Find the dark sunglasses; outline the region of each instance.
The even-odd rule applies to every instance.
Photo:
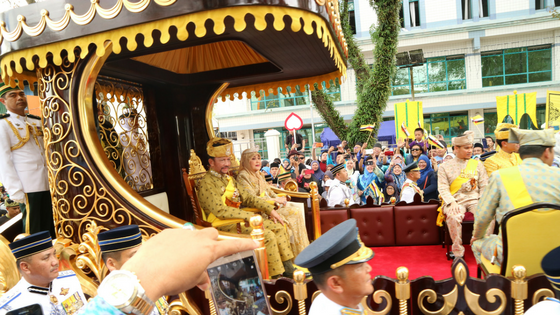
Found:
[[[304,160],[306,158],[304,157],[299,157],[300,160]]]
[[[415,148],[416,149],[411,149],[411,151],[421,151],[421,149]]]

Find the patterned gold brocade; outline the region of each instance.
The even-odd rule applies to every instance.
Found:
[[[303,212],[296,207],[284,206],[276,210],[284,219],[288,226],[288,233],[290,240],[290,244],[295,257],[304,249],[309,245],[309,240],[305,224]],[[241,170],[237,178],[238,183],[251,194],[258,196],[266,200],[272,200],[277,197],[268,184],[265,182],[263,177],[258,172],[254,175],[250,174],[247,170]]]
[[[518,153],[508,153],[502,150],[500,150],[494,155],[486,160],[484,163],[485,168],[487,172],[488,178],[495,171],[501,169],[519,165],[523,162]]]
[[[198,183],[197,187],[199,203],[202,209],[207,215],[211,213],[220,219],[243,219],[247,221],[256,213],[239,209],[225,206],[221,198],[228,183],[227,178],[209,170],[205,175]],[[294,258],[289,242],[288,236],[283,226],[270,220],[264,219],[265,243],[268,259],[268,264],[270,277],[284,273],[284,268],[282,262]],[[275,208],[260,198],[249,193],[233,179],[234,186],[238,189],[243,206],[260,209],[267,215]],[[236,233],[237,229],[236,224],[225,226],[217,228],[220,230],[226,232]],[[249,234],[252,230],[242,225],[241,230],[242,234]]]

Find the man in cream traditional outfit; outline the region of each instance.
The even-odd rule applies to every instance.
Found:
[[[0,100],[7,108],[8,112],[0,116],[0,164],[2,168],[0,175],[0,180],[4,185],[11,199],[15,201],[26,205],[23,214],[25,232],[31,234],[43,231],[49,231],[52,237],[56,236],[54,232],[54,224],[46,163],[41,118],[25,113],[27,106],[27,100],[24,92],[18,88],[13,88],[0,82]]]
[[[288,235],[283,226],[283,220],[276,211],[278,204],[272,205],[268,203],[262,198],[252,195],[239,185],[235,179],[228,174],[231,163],[230,157],[233,153],[232,142],[226,139],[214,138],[207,143],[207,152],[210,157],[208,161],[210,166],[208,171],[198,184],[197,191],[199,202],[210,223],[217,218],[222,220],[235,219],[243,219],[247,221],[256,213],[243,210],[243,207],[257,208],[267,215],[269,219],[264,219],[265,239],[265,245],[267,250],[269,274],[275,278],[281,275],[292,276],[294,269],[291,260],[294,256],[290,246]],[[219,230],[236,233],[236,225],[232,224],[218,228]],[[242,226],[242,233],[247,234],[251,233],[251,228]]]
[[[77,276],[72,270],[58,272],[59,265],[49,232],[45,231],[28,236],[8,245],[16,259],[16,264],[22,276],[19,282],[0,299],[0,315],[3,315],[10,311],[15,310],[38,303],[42,310],[42,314],[75,314],[87,303]]]
[[[520,165],[522,161],[517,152],[519,149],[519,144],[507,142],[508,140],[511,128],[516,128],[516,125],[505,123],[499,123],[494,131],[496,138],[496,142],[500,148],[498,152],[489,158],[485,160],[484,165],[489,176],[496,170],[510,167]]]
[[[511,128],[508,142],[520,144],[519,152],[523,161],[521,165],[499,170],[494,172],[483,194],[475,214],[475,220],[472,242],[472,248],[476,259],[480,263],[481,254],[490,261],[497,252],[497,265],[501,265],[502,259],[502,241],[501,232],[497,235],[490,235],[485,237],[484,233],[495,217],[497,222],[501,223],[503,216],[509,211],[534,203],[544,202],[560,204],[560,169],[550,167],[554,158],[554,147],[556,143],[553,130],[549,129],[536,131],[523,130]]]
[[[362,299],[374,291],[370,272],[372,268],[368,262],[374,255],[373,251],[362,243],[359,237],[355,219],[350,219],[332,228],[312,243],[297,256],[295,261],[297,265],[308,269],[321,293],[314,299],[308,315],[322,315],[367,314],[361,304]]]
[[[461,136],[452,139],[456,157],[439,166],[438,175],[438,190],[443,201],[443,205],[442,210],[446,217],[446,223],[448,227],[453,244],[452,250],[454,257],[462,257],[464,254],[464,248],[462,245],[462,222],[467,211],[475,213],[480,196],[487,184],[488,178],[483,163],[471,158],[473,145],[473,131],[467,131]]]
[[[349,201],[349,205],[355,204],[353,196],[350,190],[346,184],[347,179],[348,181],[348,173],[345,167],[344,162],[335,166],[331,169],[334,179],[330,187],[327,195],[328,205],[330,207],[337,205],[345,205],[345,200],[348,199]]]

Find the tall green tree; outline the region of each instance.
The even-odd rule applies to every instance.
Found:
[[[376,124],[372,135],[376,136],[391,90],[391,82],[395,72],[395,55],[397,51],[398,37],[400,29],[399,12],[401,4],[400,0],[370,0],[369,4],[377,12],[377,26],[371,28],[370,35],[375,48],[373,52],[374,58],[373,70],[367,63],[356,42],[349,23],[348,0],[340,0],[340,11],[343,30],[348,46],[348,61],[356,76],[357,109],[350,125],[346,124],[338,111],[324,90],[319,90],[317,83],[312,94],[313,103],[323,119],[327,124],[340,139],[346,139],[349,143],[366,142],[370,132],[360,132],[360,125]]]

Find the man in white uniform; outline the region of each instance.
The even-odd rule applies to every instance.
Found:
[[[72,270],[58,272],[59,263],[54,250],[49,232],[45,231],[28,236],[9,245],[11,250],[16,259],[16,264],[23,278],[0,299],[0,315],[3,315],[10,311],[37,304],[41,307],[43,314],[74,314],[82,308],[87,302],[76,274]]]
[[[420,179],[421,175],[417,162],[413,162],[405,167],[403,170],[406,174],[407,179],[403,185],[401,192],[401,196],[400,200],[408,203],[412,203],[416,194],[420,195],[423,202],[423,194],[422,190],[418,187],[416,182]]]
[[[333,182],[332,182],[327,195],[328,205],[330,207],[337,205],[345,206],[345,200],[348,199],[349,201],[349,206],[355,204],[352,194],[350,190],[346,185],[346,181],[348,180],[348,173],[345,167],[344,162],[333,167],[331,171],[334,177]]]
[[[25,233],[32,234],[49,230],[51,237],[55,238],[54,225],[46,162],[41,118],[25,113],[27,106],[27,100],[24,92],[18,88],[13,88],[0,83],[0,100],[6,107],[8,112],[0,116],[0,164],[2,168],[0,175],[0,180],[4,185],[11,199],[22,204],[26,204],[23,214]]]
[[[349,219],[331,229],[303,250],[295,259],[295,264],[308,269],[321,293],[316,297],[311,306],[309,315],[350,314],[367,314],[360,303],[365,296],[372,294],[374,290],[370,274],[371,268],[368,262],[374,255],[373,251],[364,245],[359,238],[355,219]]]
[[[142,243],[142,235],[138,225],[128,225],[102,232],[98,234],[98,240],[100,247],[103,260],[109,272],[120,270],[123,265],[139,250]],[[167,314],[169,306],[165,298],[160,298],[155,302],[155,306],[152,310],[151,315],[162,315]]]
[[[556,298],[546,298],[542,301],[532,306],[524,315],[539,315],[543,314],[552,315],[560,315],[560,246],[551,251],[542,259],[541,266],[545,274],[550,282],[553,289],[554,289]]]

